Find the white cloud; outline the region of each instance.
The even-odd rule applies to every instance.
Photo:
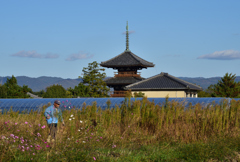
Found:
[[[220,60],[231,60],[240,59],[240,51],[230,50],[227,50],[223,51],[217,51],[213,53],[204,55],[198,57],[198,59],[205,59]]]
[[[20,51],[16,53],[11,55],[11,56],[18,57],[33,58],[39,58],[52,59],[57,58],[60,56],[57,54],[50,54],[52,53],[44,54],[40,54],[33,50],[34,51],[26,51],[22,50],[24,51]]]
[[[79,52],[80,53],[72,54],[67,58],[64,60],[68,61],[72,61],[86,59],[91,58],[95,55],[91,55],[87,53],[83,53]]]

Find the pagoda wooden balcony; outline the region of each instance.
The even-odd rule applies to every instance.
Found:
[[[125,97],[127,91],[114,91],[113,94],[110,94],[112,98],[113,97]]]
[[[138,72],[137,73],[135,72],[114,72],[114,77],[141,77],[140,73],[141,74],[142,73]]]

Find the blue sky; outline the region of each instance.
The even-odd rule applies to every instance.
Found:
[[[232,73],[240,76],[240,1],[236,0],[148,0],[72,0],[68,1],[64,0],[0,0],[0,76],[27,76],[32,77],[49,76],[67,78],[76,78],[82,74],[83,67],[87,67],[89,63],[96,61],[100,63],[118,55],[125,50],[125,39],[126,21],[128,21],[130,34],[129,39],[130,50],[135,54],[144,59],[155,64],[155,67],[146,69],[140,71],[143,77],[147,78],[162,72],[166,72],[177,77],[203,77],[207,78],[211,77],[222,76],[226,73]],[[113,76],[114,70],[110,69],[106,69],[107,76]]]

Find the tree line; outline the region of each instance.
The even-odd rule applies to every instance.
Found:
[[[88,67],[84,67],[82,71],[83,73],[83,77],[81,77],[83,81],[73,88],[68,88],[67,90],[61,85],[54,85],[47,87],[45,91],[43,90],[37,92],[33,92],[31,88],[26,85],[20,86],[17,84],[17,80],[13,75],[11,79],[7,78],[6,84],[0,85],[0,98],[27,98],[31,97],[26,93],[29,92],[44,98],[66,98],[89,97],[109,97],[109,89],[104,81],[105,76],[106,78],[106,73],[104,72],[105,68],[100,68],[98,63],[95,61],[88,64]],[[221,97],[240,98],[240,82],[235,82],[236,76],[231,73],[226,73],[218,82],[217,84],[211,85],[205,90],[198,92],[198,97]],[[133,96],[143,97],[144,93],[137,93]]]

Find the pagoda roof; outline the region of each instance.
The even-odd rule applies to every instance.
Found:
[[[124,85],[122,84],[126,85],[138,82],[143,80],[145,78],[135,77],[114,77],[104,80],[105,81],[107,85],[118,85],[116,84]]]
[[[202,90],[202,88],[201,87],[196,85],[180,79],[168,74],[169,73],[163,73],[163,72],[159,74],[149,78],[127,86],[124,88],[127,90],[131,89],[132,90],[177,90],[175,89],[182,90]]]
[[[125,50],[124,52],[109,60],[101,63],[100,65],[104,67],[116,68],[117,67],[144,67],[142,68],[150,67],[154,67],[154,64],[143,59],[134,54],[130,51],[129,50]]]

